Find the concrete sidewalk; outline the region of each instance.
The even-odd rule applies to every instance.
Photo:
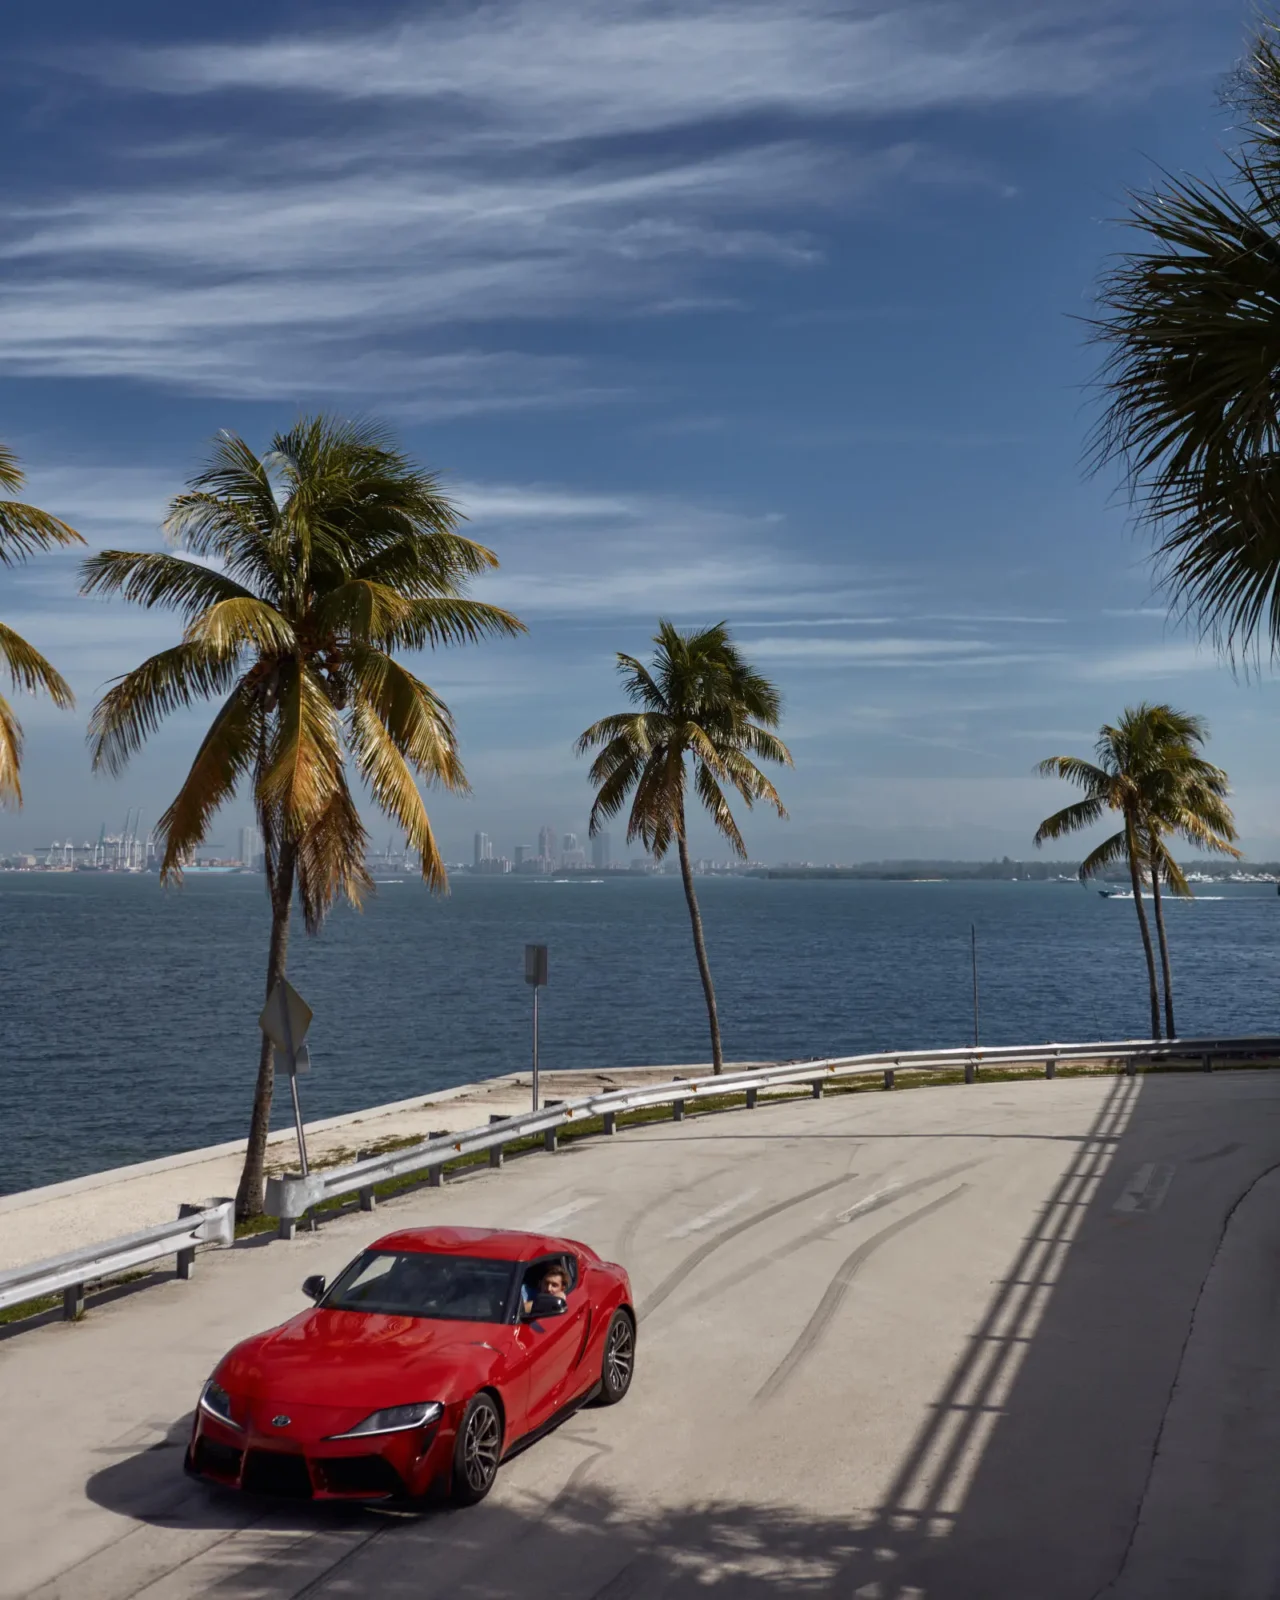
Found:
[[[0,1269],[21,1265],[174,1219],[181,1203],[235,1195],[246,1145],[240,1140],[110,1170],[0,1198]],[[460,1131],[484,1125],[490,1117],[512,1115],[531,1109],[531,1077],[528,1073],[508,1075],[305,1124],[309,1157],[313,1165],[337,1165],[387,1141],[424,1137],[432,1131]],[[709,1065],[542,1072],[542,1098],[570,1098],[710,1071]],[[296,1135],[291,1127],[271,1133],[266,1162],[271,1173],[297,1169]],[[740,1070],[763,1063],[731,1063],[725,1070]],[[277,1097],[288,1089],[278,1083]]]

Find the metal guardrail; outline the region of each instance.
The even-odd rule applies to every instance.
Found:
[[[1123,1060],[1132,1075],[1138,1062],[1199,1058],[1205,1071],[1217,1060],[1280,1053],[1280,1036],[1246,1036],[1229,1038],[1107,1041],[886,1053],[805,1061],[735,1073],[710,1074],[606,1092],[554,1103],[464,1132],[433,1135],[418,1144],[303,1177],[290,1174],[267,1180],[266,1211],[279,1219],[279,1237],[293,1238],[299,1220],[321,1203],[358,1194],[363,1210],[373,1210],[376,1186],[391,1179],[425,1173],[431,1186],[443,1182],[443,1167],[460,1155],[489,1152],[491,1166],[501,1166],[504,1146],[542,1133],[548,1150],[555,1148],[558,1129],[600,1117],[605,1135],[615,1134],[619,1113],[670,1103],[674,1120],[681,1120],[688,1101],[744,1093],[748,1109],[755,1106],[760,1090],[808,1084],[816,1098],[826,1082],[883,1072],[885,1089],[894,1088],[896,1071],[964,1071],[966,1083],[975,1081],[982,1066],[1041,1063],[1050,1079],[1063,1062],[1094,1059]]]
[[[17,1268],[0,1271],[0,1310],[63,1292],[63,1315],[70,1320],[83,1315],[86,1286],[171,1255],[177,1255],[177,1277],[187,1280],[192,1276],[197,1245],[230,1246],[234,1238],[234,1201],[229,1198],[182,1206],[177,1220]]]

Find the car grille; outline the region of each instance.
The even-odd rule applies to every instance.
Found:
[[[305,1458],[301,1455],[276,1451],[250,1450],[246,1455],[241,1485],[243,1489],[253,1492],[298,1498],[312,1498],[313,1489]]]
[[[197,1440],[193,1464],[196,1472],[233,1480],[239,1476],[243,1452],[236,1447],[202,1436]]]
[[[399,1495],[405,1492],[404,1483],[393,1467],[380,1455],[370,1455],[328,1458],[317,1463],[329,1492],[337,1494],[368,1495]]]

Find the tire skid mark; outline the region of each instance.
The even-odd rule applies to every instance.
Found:
[[[753,1397],[759,1401],[775,1397],[814,1350],[826,1329],[839,1310],[858,1270],[883,1244],[960,1196],[970,1185],[961,1185],[885,1227],[858,1246],[837,1269],[817,1308],[787,1354]]]
[[[849,1182],[854,1174],[846,1173],[813,1188],[778,1202],[747,1217],[704,1242],[660,1282],[638,1309],[638,1318],[642,1321],[660,1307],[690,1274],[713,1253],[739,1235],[787,1211]]]
[[[662,1206],[685,1196],[704,1185],[714,1181],[735,1169],[736,1163],[730,1163],[689,1182],[671,1189],[654,1200],[638,1207],[628,1218],[619,1232],[614,1249],[617,1258],[624,1261],[630,1258],[640,1226]]]
[[[835,1228],[848,1226],[915,1193],[943,1182],[980,1164],[987,1157],[980,1157],[955,1164],[931,1175],[907,1183],[895,1184],[857,1204],[839,1218],[826,1221],[759,1258],[759,1268],[774,1265],[791,1258],[797,1251],[819,1241],[832,1239]],[[706,1299],[742,1284],[742,1279],[738,1274],[715,1281],[705,1292]]]

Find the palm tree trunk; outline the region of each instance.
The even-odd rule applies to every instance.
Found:
[[[723,1058],[717,1008],[713,984],[706,953],[701,917],[695,892],[682,816],[678,832],[678,850],[682,879],[692,927],[693,939],[708,1015],[712,1050],[713,1072],[718,1075],[722,1072]]]
[[[1171,966],[1165,924],[1163,914],[1160,876],[1153,854],[1152,875],[1153,902],[1163,981],[1166,1038],[1176,1039],[1172,993]]]
[[[1147,920],[1142,901],[1142,887],[1140,869],[1140,853],[1136,831],[1131,823],[1126,822],[1126,845],[1135,905],[1141,933],[1148,973],[1151,1026],[1151,1039],[1161,1038],[1159,993],[1153,949]]]
[[[274,1086],[274,1048],[264,1033],[260,1056],[246,1156],[236,1198],[236,1214],[239,1221],[262,1215],[264,1201],[265,1155]],[[272,917],[266,988],[268,997],[277,982],[285,977],[297,846],[285,842],[281,847],[269,883]],[[269,872],[272,858],[269,851],[267,860]]]

